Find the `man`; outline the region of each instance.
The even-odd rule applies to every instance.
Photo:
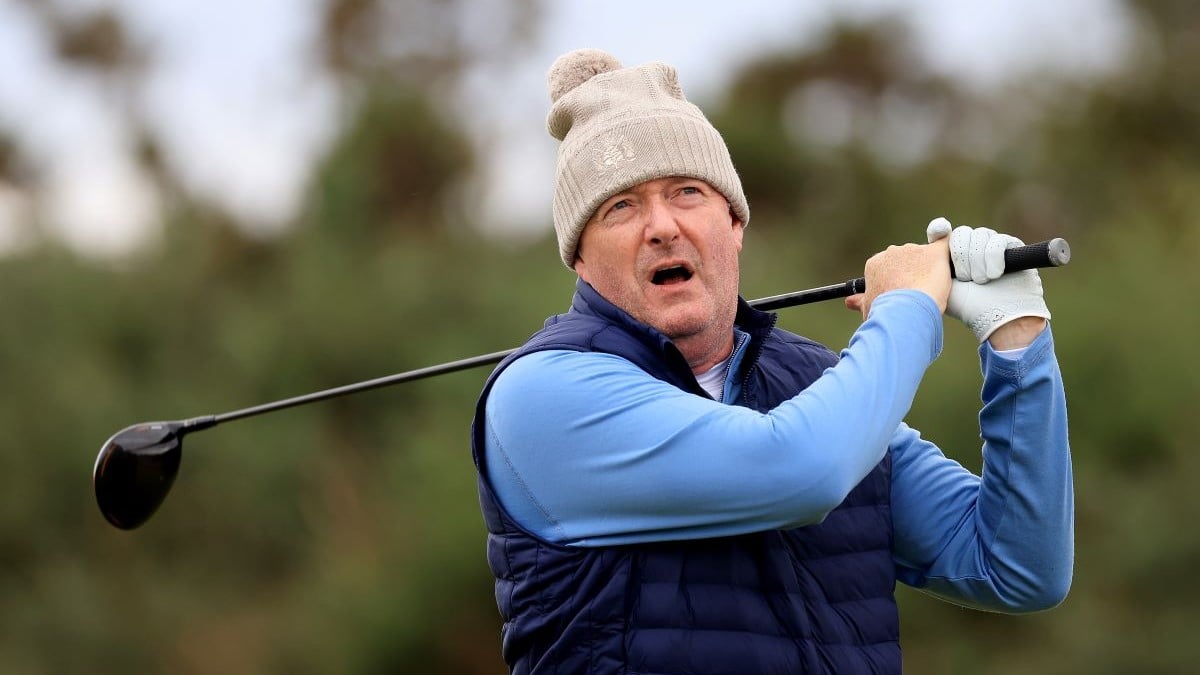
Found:
[[[550,132],[560,140],[554,213],[562,260],[580,276],[570,312],[556,317],[491,375],[478,404],[472,438],[498,603],[503,617],[503,654],[513,673],[900,673],[896,580],[965,606],[1011,612],[1042,610],[1062,602],[1071,579],[1073,506],[1064,396],[1037,272],[1002,275],[1004,249],[1016,240],[982,228],[951,228],[943,218],[929,224],[929,244],[892,247],[866,262],[867,293],[847,300],[865,319],[840,357],[818,344],[774,327],[774,316],[753,310],[737,296],[740,248],[749,210],[724,142],[698,109],[685,100],[671,68],[660,63],[625,69],[604,52],[585,50],[561,56],[551,70]],[[981,429],[986,454],[983,479],[972,475],[903,423],[922,375],[941,348],[942,313],[948,311],[976,332],[984,371]]]

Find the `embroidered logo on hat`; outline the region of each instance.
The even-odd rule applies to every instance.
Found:
[[[622,135],[618,136],[610,134],[604,137],[598,147],[597,156],[593,163],[597,173],[603,175],[616,168],[622,163],[635,159],[636,155],[629,141]]]

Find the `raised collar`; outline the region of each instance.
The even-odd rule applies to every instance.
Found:
[[[570,313],[597,318],[620,327],[660,355],[683,380],[685,389],[702,391],[681,353],[671,340],[653,327],[638,320],[605,298],[589,284],[579,278],[576,285],[576,292],[572,300]],[[738,370],[742,372],[756,362],[761,352],[763,341],[774,327],[777,318],[775,314],[754,309],[739,295],[737,312],[735,316],[735,326],[749,335],[751,340],[746,352],[738,365]]]

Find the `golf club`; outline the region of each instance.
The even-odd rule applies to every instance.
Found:
[[[177,475],[182,455],[182,437],[189,433],[209,428],[221,423],[373,389],[497,363],[517,349],[514,348],[427,367],[215,415],[207,415],[184,420],[140,423],[118,431],[102,445],[93,469],[93,483],[98,505],[105,518],[115,527],[128,530],[138,527],[151,517],[164,500]],[[1028,269],[1061,266],[1070,262],[1070,249],[1065,239],[1057,239],[1005,250],[1006,273]],[[865,279],[857,278],[842,283],[762,298],[748,303],[758,309],[767,311],[849,296],[865,291]]]

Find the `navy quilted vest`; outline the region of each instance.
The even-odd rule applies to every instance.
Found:
[[[820,524],[787,530],[691,541],[598,548],[575,548],[548,543],[526,532],[504,512],[480,470],[479,494],[488,536],[487,559],[496,579],[496,599],[503,618],[502,653],[513,674],[753,675],[811,673],[900,673],[899,618],[894,598],[895,576],[891,557],[890,454]],[[496,377],[514,359],[536,350],[561,349],[608,352],[627,358],[650,375],[705,397],[680,352],[660,333],[628,316],[580,281],[570,312],[548,319],[546,327],[492,372],[477,405],[472,442],[477,469],[483,466],[482,422],[487,394]],[[820,345],[774,327],[774,317],[741,303],[736,322],[753,340],[739,374],[744,384],[741,404],[764,412],[801,391],[837,360],[835,355]]]

